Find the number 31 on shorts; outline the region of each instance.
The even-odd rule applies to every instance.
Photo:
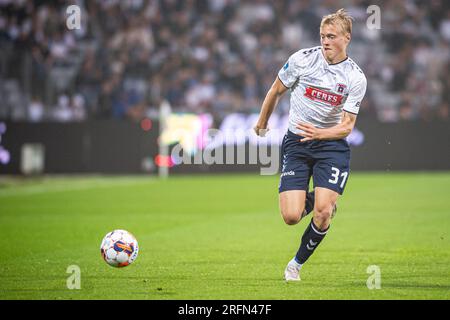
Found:
[[[343,172],[341,173],[339,169],[334,167],[331,167],[332,171],[333,171],[331,175],[333,179],[329,179],[328,182],[333,184],[337,184],[339,182],[339,178],[342,177],[342,182],[341,180],[340,188],[344,188],[342,187],[344,186],[348,176],[348,172]]]

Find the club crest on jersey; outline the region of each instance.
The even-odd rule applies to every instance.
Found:
[[[340,93],[344,93],[344,89],[345,90],[347,86],[344,84],[338,83],[336,87],[336,92]]]

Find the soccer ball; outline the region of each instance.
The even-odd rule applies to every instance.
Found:
[[[103,258],[110,266],[117,267],[124,267],[134,262],[135,259],[137,258],[139,249],[137,240],[132,234],[124,230],[114,230],[106,235],[103,240],[100,247],[101,254]]]

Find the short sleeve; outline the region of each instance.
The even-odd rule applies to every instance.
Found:
[[[354,114],[358,114],[360,106],[366,92],[367,85],[367,81],[365,76],[362,73],[362,77],[358,77],[358,79],[354,85],[350,88],[349,95],[343,107],[343,110]]]
[[[298,51],[289,57],[288,61],[283,66],[278,73],[278,76],[281,81],[287,88],[291,88],[298,79],[302,74],[306,66],[307,61],[306,60],[307,58]]]

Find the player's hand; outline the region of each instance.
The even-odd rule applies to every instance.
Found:
[[[255,131],[256,135],[261,137],[265,137],[265,136],[269,130],[270,129],[266,127],[266,128],[259,127],[257,124],[253,129]]]
[[[305,137],[299,141],[301,142],[305,142],[315,140],[320,140],[320,129],[315,127],[312,125],[308,123],[301,123],[297,125],[297,128],[303,131],[303,132],[302,136]]]

